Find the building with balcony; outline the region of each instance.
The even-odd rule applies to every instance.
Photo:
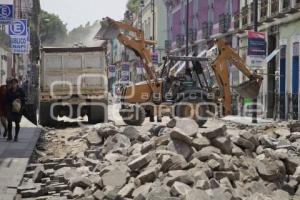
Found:
[[[265,117],[271,118],[275,116],[281,119],[286,119],[291,118],[296,119],[300,119],[299,82],[299,62],[300,22],[300,0],[259,0],[258,19],[259,24],[258,31],[266,33],[267,39],[267,55],[278,52],[269,63],[259,67],[259,69],[264,75],[264,80],[259,103],[263,105],[265,113]],[[237,29],[239,33],[239,38],[240,54],[246,58],[248,46],[247,31],[252,29],[253,25],[253,0],[240,0],[240,11],[235,13],[235,29]]]
[[[165,56],[165,42],[167,39],[167,9],[164,0],[144,0],[140,8],[139,14],[142,25],[140,28],[144,31],[145,35],[145,38],[150,40],[154,40],[158,43],[155,47],[155,52],[159,55],[158,59],[159,57],[158,64],[162,63],[162,57]]]
[[[232,43],[235,31],[234,26],[234,13],[239,12],[239,0],[189,0],[189,35],[190,51],[199,52],[205,49],[212,44],[212,41],[217,38],[225,38],[228,42]],[[185,53],[186,27],[186,15],[187,9],[186,0],[164,0],[167,7],[168,18],[167,22],[168,32],[168,39],[165,43],[166,45],[166,49],[170,49],[171,54],[182,55]]]

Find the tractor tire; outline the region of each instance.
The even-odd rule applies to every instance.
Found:
[[[179,105],[176,105],[175,108],[175,115],[176,117],[185,118],[191,118],[195,120],[195,122],[200,126],[198,127],[202,127],[207,121],[206,117],[208,116],[207,114],[208,106],[204,105],[199,106],[198,110],[197,107],[197,103],[205,102],[200,98],[193,99],[185,98],[183,100],[179,102]],[[185,104],[190,104],[188,105],[180,105],[180,103]],[[193,111],[190,110],[193,108]]]
[[[123,120],[127,125],[136,126],[141,126],[144,122],[146,117],[146,113],[143,107],[138,105],[134,105],[134,113],[127,113],[122,115],[123,119]]]
[[[44,127],[53,127],[55,126],[57,121],[54,119],[52,119],[51,114],[51,103],[42,102],[40,103],[39,112],[39,124],[43,126]]]

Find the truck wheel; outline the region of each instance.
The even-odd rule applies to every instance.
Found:
[[[56,122],[56,120],[54,119],[52,119],[51,114],[51,103],[40,103],[39,114],[39,121],[40,125],[44,126],[45,127],[51,127],[55,126]]]
[[[128,113],[130,112],[124,113],[122,114],[123,120],[127,125],[137,126],[141,126],[145,120],[146,116],[146,113],[143,107],[136,105],[134,105],[134,112]]]
[[[107,121],[107,108],[105,108],[101,106],[90,106],[89,112],[88,115],[88,122],[92,124],[102,123]]]
[[[208,107],[204,105],[197,107],[198,103],[200,103],[204,101],[200,98],[194,99],[185,98],[177,105],[175,107],[175,114],[177,117],[184,118],[191,118],[195,120],[199,126],[200,127],[202,127],[207,121],[207,119],[202,119],[208,116],[207,113]]]
[[[24,116],[31,122],[36,125],[38,124],[37,119],[37,110],[35,105],[31,104],[27,104],[24,109],[26,110],[24,111],[23,112]]]

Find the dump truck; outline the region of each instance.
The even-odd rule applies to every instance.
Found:
[[[39,121],[42,126],[51,126],[55,125],[57,118],[65,116],[69,118],[75,118],[87,116],[89,123],[99,123],[107,120],[108,88],[107,77],[106,51],[105,47],[80,47],[62,48],[44,47],[41,51],[40,87],[39,100]]]
[[[234,88],[243,98],[257,98],[263,78],[249,69],[242,58],[223,40],[216,40],[214,46],[208,50],[205,56],[169,56],[165,58],[165,62],[161,70],[156,71],[151,60],[151,55],[150,46],[155,45],[155,41],[146,40],[143,31],[129,24],[123,22],[119,22],[107,17],[101,21],[101,27],[96,36],[99,40],[109,40],[117,38],[125,47],[134,51],[137,56],[141,58],[146,72],[146,81],[127,86],[122,92],[121,102],[122,102],[120,113],[125,123],[131,125],[141,125],[144,121],[146,117],[150,117],[150,121],[154,121],[154,116],[160,121],[162,116],[181,117],[187,117],[192,118],[201,126],[205,124],[211,112],[221,117],[222,116],[231,114],[232,94],[232,87],[229,80],[229,68],[230,64],[236,67],[249,80]]]

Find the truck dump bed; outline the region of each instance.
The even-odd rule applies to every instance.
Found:
[[[78,47],[74,48],[42,48],[42,59],[40,75],[40,85],[42,93],[53,93],[60,96],[69,95],[71,91],[73,96],[79,93],[82,95],[99,95],[106,91],[107,85],[106,80],[107,68],[105,58],[105,49],[101,47]]]

